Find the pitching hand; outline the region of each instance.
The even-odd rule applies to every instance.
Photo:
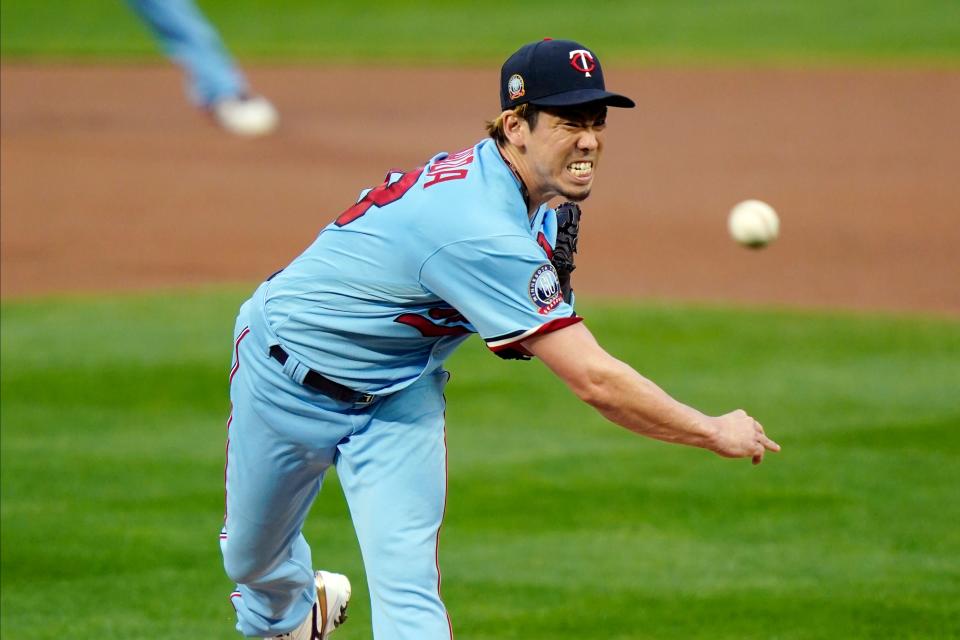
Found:
[[[754,465],[761,463],[766,451],[780,452],[781,446],[765,435],[762,425],[742,410],[737,410],[721,416],[710,418],[716,428],[716,433],[712,446],[709,448],[722,457],[734,458],[751,457]]]

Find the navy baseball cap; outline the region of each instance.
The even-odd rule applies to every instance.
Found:
[[[566,40],[554,40],[548,38],[522,47],[507,59],[501,69],[501,108],[506,110],[525,103],[548,107],[570,106],[594,102],[600,102],[609,106],[631,108],[635,106],[634,101],[622,95],[606,91],[602,72],[599,60],[593,52],[577,42]]]

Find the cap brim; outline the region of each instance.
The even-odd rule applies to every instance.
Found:
[[[622,95],[597,89],[582,89],[529,100],[530,103],[539,106],[571,106],[592,103],[602,103],[608,106],[624,108],[632,108],[636,106],[634,101]]]

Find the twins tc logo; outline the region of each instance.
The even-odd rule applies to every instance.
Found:
[[[590,72],[596,68],[596,63],[593,55],[590,51],[583,49],[569,51],[570,64],[573,68],[585,74],[586,77],[592,77]]]

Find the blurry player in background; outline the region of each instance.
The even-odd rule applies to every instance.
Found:
[[[192,0],[127,0],[128,4],[150,28],[159,41],[165,53],[187,72],[188,93],[192,102],[208,112],[219,126],[235,135],[256,136],[268,134],[276,128],[279,119],[276,109],[266,98],[251,94],[247,81],[227,51],[217,32],[208,22]]]

